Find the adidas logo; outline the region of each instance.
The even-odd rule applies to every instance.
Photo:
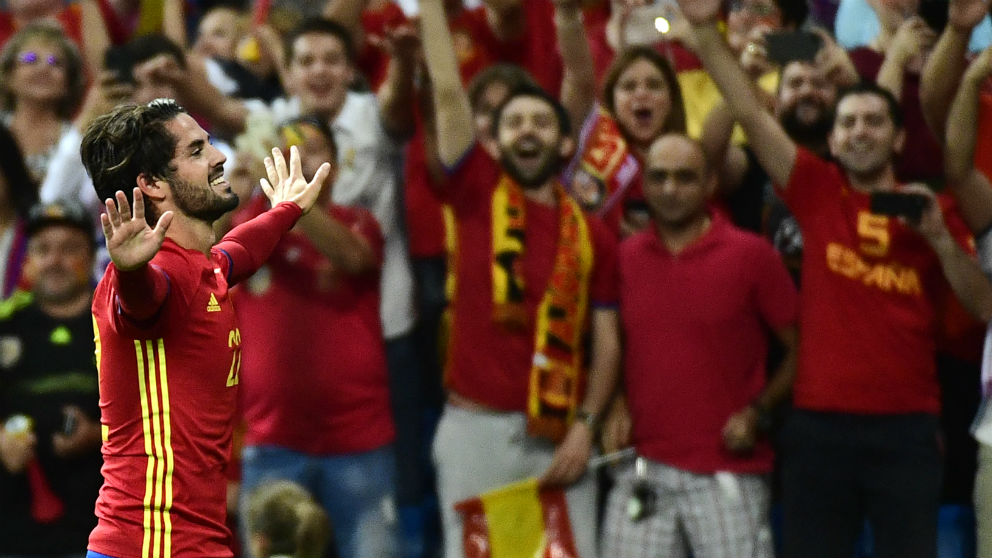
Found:
[[[210,296],[207,307],[207,312],[218,312],[222,310],[222,309],[213,293],[211,293]]]

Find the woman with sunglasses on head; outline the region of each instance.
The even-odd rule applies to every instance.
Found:
[[[47,169],[48,162],[60,138],[69,128],[71,118],[83,96],[85,81],[82,62],[78,50],[64,35],[60,28],[47,23],[33,23],[19,30],[0,50],[0,121],[8,127],[16,138],[34,180],[40,183]]]

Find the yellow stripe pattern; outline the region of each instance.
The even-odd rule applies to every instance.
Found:
[[[174,457],[171,442],[171,421],[166,356],[163,339],[153,340],[134,340],[137,363],[138,383],[140,395],[145,454],[149,457],[146,468],[146,483],[143,501],[143,533],[141,558],[171,558],[171,536],[172,532],[171,511],[173,500],[173,485]]]

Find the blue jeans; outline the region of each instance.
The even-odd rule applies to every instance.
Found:
[[[365,453],[322,456],[314,456],[275,446],[246,446],[243,451],[240,514],[243,540],[248,541],[249,535],[245,529],[248,497],[253,489],[268,480],[283,479],[294,481],[310,491],[327,512],[331,522],[337,556],[362,558],[380,557],[387,558],[396,556],[396,508],[394,500],[396,467],[394,449],[391,444]]]

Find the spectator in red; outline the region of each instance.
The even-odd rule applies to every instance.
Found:
[[[373,215],[365,209],[340,206],[331,202],[334,170],[315,207],[280,242],[265,265],[235,293],[235,305],[243,336],[256,341],[245,345],[240,384],[241,407],[247,426],[242,462],[242,525],[247,525],[249,496],[262,483],[276,479],[291,480],[305,487],[325,508],[335,528],[336,556],[396,556],[395,519],[386,510],[395,509],[395,482],[394,427],[390,411],[389,386],[379,312],[383,238]],[[300,117],[279,127],[285,144],[300,146],[303,175],[311,177],[323,161],[336,161],[336,147],[331,129],[318,119]],[[234,220],[236,225],[266,211],[267,200],[258,194]]]

